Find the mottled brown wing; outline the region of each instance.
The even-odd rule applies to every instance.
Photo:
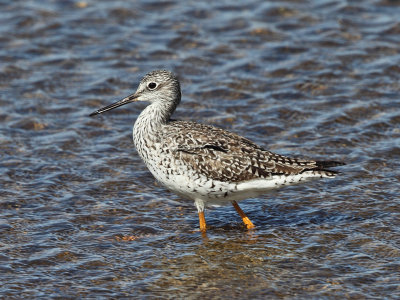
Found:
[[[306,169],[311,169],[316,167],[316,163],[312,161],[306,161],[290,158],[272,153],[263,149],[251,141],[233,133],[211,126],[189,122],[175,121],[169,124],[170,135],[171,141],[168,137],[164,142],[170,145],[176,145],[171,150],[176,159],[183,161],[189,167],[195,169],[200,173],[211,179],[223,181],[229,181],[233,182],[244,181],[259,178],[269,178],[274,175],[281,174],[296,174],[300,173]]]

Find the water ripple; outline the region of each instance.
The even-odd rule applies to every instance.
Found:
[[[197,2],[186,5],[174,0],[166,2],[46,1],[2,3],[0,13],[0,177],[0,294],[6,298],[115,298],[119,297],[200,298],[395,298],[399,293],[399,210],[400,106],[399,102],[400,56],[399,3],[391,0],[345,1],[299,1]],[[131,140],[131,125],[144,106],[140,104],[125,107],[94,119],[86,117],[92,111],[132,93],[142,75],[158,67],[173,70],[181,79],[184,99],[174,117],[214,124],[245,136],[273,151],[288,155],[347,161],[339,178],[286,188],[243,203],[243,208],[258,228],[247,232],[231,206],[207,209],[208,235],[203,237],[197,230],[198,218],[193,204],[172,194],[156,183],[137,155]]]

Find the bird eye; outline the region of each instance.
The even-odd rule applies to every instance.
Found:
[[[158,85],[154,82],[150,82],[148,85],[148,87],[150,90],[154,90],[157,86]]]

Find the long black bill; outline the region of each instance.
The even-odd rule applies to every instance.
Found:
[[[135,94],[133,94],[123,99],[112,104],[104,107],[95,111],[88,116],[94,116],[100,114],[118,107],[132,102],[138,101],[139,95]]]

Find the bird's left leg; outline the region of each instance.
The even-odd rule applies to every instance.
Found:
[[[205,205],[203,201],[199,199],[196,199],[195,201],[195,205],[198,211],[199,218],[200,230],[201,232],[205,233],[206,231],[206,222],[204,212]]]

